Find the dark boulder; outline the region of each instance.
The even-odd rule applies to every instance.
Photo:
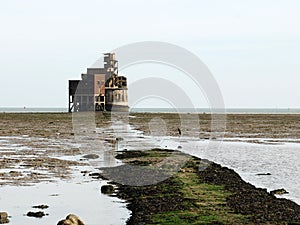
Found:
[[[112,194],[114,191],[114,186],[110,185],[103,185],[101,188],[101,193],[106,194]]]

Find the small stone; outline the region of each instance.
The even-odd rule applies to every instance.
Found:
[[[101,193],[106,194],[112,194],[114,191],[114,186],[110,185],[103,185],[101,188]]]
[[[91,173],[88,175],[94,178],[98,178],[101,177],[101,174],[99,173]]]
[[[40,205],[37,205],[32,207],[32,208],[45,209],[49,208],[49,206],[44,204]]]
[[[50,196],[54,197],[59,196],[59,194],[51,194]]]
[[[31,212],[31,211],[27,213],[28,218],[29,217],[32,217],[41,218],[46,215],[44,212],[40,211],[36,212]]]
[[[84,155],[83,158],[88,159],[95,159],[99,158],[99,155],[95,154],[86,154],[88,155]]]
[[[0,212],[0,224],[2,224],[9,223],[8,217],[8,213],[6,212]]]
[[[279,189],[277,189],[270,192],[270,194],[275,195],[281,195],[290,193],[288,192],[283,188]]]
[[[81,175],[82,173],[84,177],[85,176],[91,171],[84,170],[86,171],[81,171]]]
[[[270,173],[259,173],[255,175],[259,176],[268,176],[272,174]]]

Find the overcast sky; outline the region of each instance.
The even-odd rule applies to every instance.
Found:
[[[103,53],[127,44],[142,41],[162,41],[178,45],[196,54],[208,67],[217,81],[223,94],[226,107],[265,107],[300,108],[300,1],[296,0],[208,0],[128,0],[100,1],[102,0],[70,1],[54,0],[50,1],[32,0],[0,0],[0,78],[0,107],[67,107],[67,91],[68,79],[79,79],[81,74],[99,58]],[[121,72],[127,75],[130,83],[137,79],[138,73],[152,74],[147,67],[134,66]],[[155,68],[153,74],[163,73],[164,77],[172,79],[172,70]],[[194,89],[184,87],[187,93],[192,97]],[[194,101],[196,107],[206,107],[199,101]]]

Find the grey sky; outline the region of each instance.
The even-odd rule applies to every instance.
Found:
[[[0,77],[0,107],[11,106],[32,106],[67,107],[67,81],[71,78],[79,79],[82,73],[100,57],[102,53],[132,42],[155,40],[167,42],[178,45],[194,53],[209,67],[220,87],[227,107],[281,107],[300,108],[300,38],[300,0],[254,0],[250,1],[230,0],[188,0],[184,1],[170,0],[156,0],[104,1],[94,0],[80,1],[0,0],[0,7]],[[145,77],[152,70],[146,67],[139,66],[120,71],[127,75],[130,83],[135,80],[145,70]],[[172,70],[153,66],[153,73],[158,74],[181,83],[180,75],[172,77]],[[194,102],[197,107],[206,107],[205,102],[199,101]],[[192,96],[195,91],[192,87],[184,89]]]

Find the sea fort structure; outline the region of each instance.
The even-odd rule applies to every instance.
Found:
[[[119,76],[118,71],[118,62],[115,57],[115,53],[104,53],[104,68],[87,68],[87,73],[81,75],[81,80],[69,80],[69,99],[68,110],[69,112],[92,111],[128,111],[128,97],[127,78],[124,76]]]

